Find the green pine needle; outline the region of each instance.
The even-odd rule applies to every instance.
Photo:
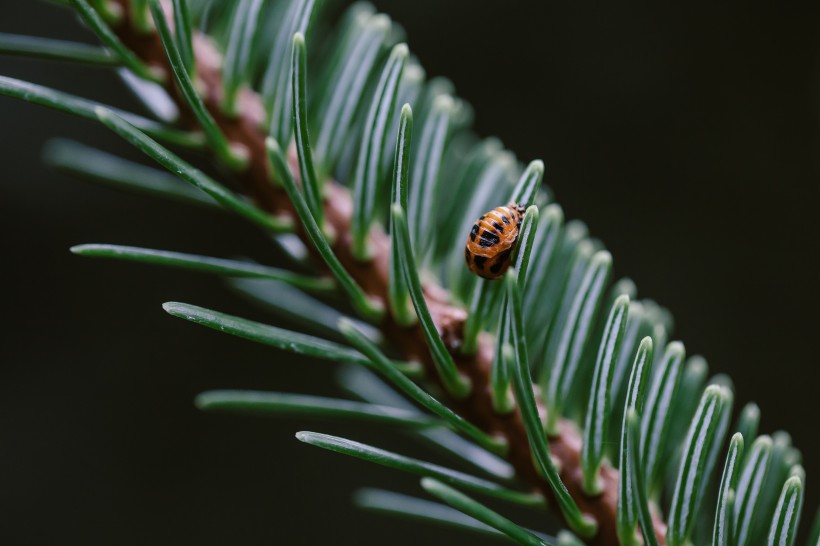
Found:
[[[705,390],[691,424],[684,447],[683,456],[680,464],[668,519],[667,539],[669,546],[684,546],[692,533],[695,517],[699,512],[705,487],[711,477],[707,462],[710,450],[715,447],[720,448],[723,438],[721,433],[723,414],[731,411],[731,393],[723,387],[712,385]]]
[[[774,514],[768,538],[768,546],[793,546],[796,539],[803,498],[803,487],[801,478],[797,476],[792,476],[785,483]]]
[[[85,22],[97,35],[110,50],[115,53],[122,63],[129,69],[140,77],[160,84],[165,80],[166,76],[163,70],[156,67],[150,67],[145,64],[129,49],[123,43],[114,33],[97,10],[90,5],[87,0],[69,0]]]
[[[45,163],[58,170],[82,178],[119,189],[193,205],[215,211],[226,212],[221,205],[202,191],[168,172],[135,163],[74,141],[59,139],[51,139],[45,146],[43,153]]]
[[[488,322],[493,310],[497,305],[502,290],[498,283],[492,280],[481,278],[477,278],[472,297],[468,307],[468,315],[464,327],[463,343],[461,349],[463,355],[474,355],[478,347],[478,340],[481,330]]]
[[[496,352],[491,375],[491,392],[494,408],[498,413],[507,414],[514,410],[515,404],[514,398],[510,389],[510,368],[515,357],[516,349],[526,348],[524,344],[516,342],[509,318],[511,302],[508,295],[504,300],[498,327],[498,335],[496,341]],[[518,247],[513,269],[520,294],[525,284],[529,260],[535,238],[539,213],[537,206],[533,205],[527,209],[521,224],[520,234],[517,243]],[[498,283],[494,283],[485,291],[479,292],[481,298],[485,293],[489,295],[490,302],[487,308],[477,307],[472,313],[488,314],[495,306],[493,302],[501,291]],[[521,359],[524,363],[529,361],[529,357],[524,350],[521,354]],[[469,318],[464,328],[466,332],[470,323]]]
[[[486,480],[458,471],[423,461],[343,438],[319,433],[303,431],[296,434],[298,440],[325,449],[424,477],[432,477],[499,500],[527,506],[544,506],[544,499],[540,494],[516,491]]]
[[[85,64],[105,66],[117,66],[121,64],[120,59],[108,49],[84,44],[33,36],[19,35],[4,33],[0,33],[0,54],[37,58],[51,60],[76,62]]]
[[[490,381],[492,400],[495,411],[503,415],[508,414],[515,409],[515,399],[511,387],[511,370],[515,358],[513,333],[509,322],[510,306],[510,300],[506,291],[506,286],[496,282],[495,289],[490,293],[497,294],[504,293],[497,328],[495,343],[495,354],[492,367]]]
[[[321,338],[283,329],[201,307],[177,302],[166,302],[162,308],[171,315],[230,335],[267,345],[296,354],[320,359],[371,367],[371,360],[361,354],[337,343]],[[413,385],[414,383],[402,375],[407,363],[388,360],[384,358],[379,364],[379,371],[385,375],[389,375],[394,382],[406,381]],[[368,339],[365,334],[361,334],[364,339]]]
[[[319,105],[317,118],[318,128],[316,147],[317,157],[325,173],[330,173],[339,160],[344,144],[348,140],[354,117],[365,94],[364,91],[377,62],[382,47],[388,36],[391,26],[389,18],[382,14],[374,15],[364,9],[353,18],[350,36],[342,45],[341,61],[336,65],[335,70],[327,85],[327,95],[323,104]]]
[[[460,436],[450,429],[437,428],[416,431],[412,438],[428,443],[439,451],[468,465],[497,480],[508,481],[514,477],[515,471],[510,464],[498,456],[486,450],[467,438]],[[361,399],[372,403],[396,407],[411,411],[420,412],[414,403],[397,391],[392,389],[367,368],[357,366],[347,365],[342,367],[339,376],[339,382],[343,389]]]
[[[360,508],[371,511],[394,516],[416,522],[432,523],[438,525],[495,537],[508,538],[505,534],[449,506],[431,501],[379,489],[365,488],[355,492],[353,499],[354,504]],[[548,537],[542,534],[543,539],[550,541]]]
[[[292,111],[297,155],[303,192],[310,211],[319,227],[324,230],[324,211],[321,181],[318,179],[312,157],[311,142],[308,132],[308,124],[306,78],[307,69],[306,64],[306,47],[303,33],[296,33],[293,38],[292,45],[293,53],[291,66],[293,107]]]
[[[409,52],[406,44],[398,44],[393,49],[383,70],[375,92],[375,98],[371,105],[365,122],[361,148],[358,155],[353,182],[352,193],[354,206],[351,227],[353,254],[360,260],[364,261],[372,258],[368,243],[369,232],[375,218],[377,195],[382,193],[381,188],[386,178],[381,168],[383,161],[382,154],[397,99],[399,85]]]
[[[251,221],[266,230],[273,232],[290,231],[291,224],[289,220],[276,219],[265,212],[255,207],[233,193],[150,138],[145,134],[122,118],[106,108],[97,107],[95,111],[97,117],[103,124],[141,151],[170,171],[175,173],[181,178],[204,192],[228,209]]]
[[[232,147],[212,116],[206,108],[197,92],[177,44],[159,0],[151,0],[150,8],[176,82],[185,100],[201,127],[209,143],[219,158],[228,166],[239,171],[248,165],[247,150]]]
[[[274,281],[236,277],[226,278],[226,285],[239,295],[257,305],[270,314],[281,324],[288,324],[291,328],[305,331],[332,340],[346,341],[338,328],[338,321],[347,315],[329,304],[315,298],[294,286]],[[365,322],[353,319],[357,325],[371,340],[380,345],[384,343],[384,337],[379,329]],[[424,375],[420,364],[416,362],[399,363],[394,361],[395,365],[406,374],[412,368],[414,376]]]
[[[142,34],[146,34],[154,30],[148,9],[148,0],[130,0],[131,21],[135,29]]]
[[[268,57],[268,63],[261,86],[261,94],[268,116],[269,135],[281,143],[290,142],[292,131],[292,120],[291,115],[292,109],[291,78],[292,40],[296,33],[307,35],[308,28],[315,11],[316,4],[315,0],[292,0],[290,4],[275,42],[273,48]]]
[[[266,140],[266,150],[277,180],[282,183],[307,234],[317,251],[351,301],[356,310],[363,316],[374,321],[378,321],[382,318],[384,311],[381,302],[367,295],[344,267],[331,248],[330,244],[311,213],[304,197],[297,187],[280,146],[274,139],[269,136]]]
[[[496,352],[491,373],[491,393],[494,410],[501,415],[507,415],[514,411],[516,405],[514,395],[511,388],[511,370],[516,361],[514,346],[514,342],[512,338],[513,333],[507,320],[509,313],[507,307],[509,303],[505,302],[499,322],[499,335],[496,340]]]
[[[262,0],[237,0],[234,4],[234,8],[228,33],[228,42],[225,48],[225,56],[222,73],[224,93],[222,107],[229,116],[237,116],[237,99],[240,89],[246,84],[250,73],[251,51],[255,35],[256,25],[262,5]]]
[[[761,492],[770,463],[773,445],[772,440],[769,436],[760,436],[752,443],[748,457],[745,461],[737,485],[733,518],[734,522],[734,536],[733,541],[736,546],[746,546],[753,543],[755,539],[751,532],[751,528],[756,522],[758,508],[761,503]]]
[[[534,204],[536,195],[541,185],[544,172],[544,163],[540,160],[534,160],[528,166],[522,174],[511,196],[510,203],[514,203],[523,206],[528,206]]]
[[[397,323],[403,326],[409,326],[415,323],[417,319],[412,307],[406,276],[402,268],[404,262],[400,253],[401,244],[399,240],[400,235],[396,226],[392,225],[391,216],[390,234],[391,238],[388,287],[391,310]],[[402,108],[399,121],[398,134],[396,144],[392,186],[391,191],[391,202],[406,210],[408,198],[408,182],[410,151],[413,131],[413,113],[409,104],[405,104]]]
[[[639,517],[639,508],[634,490],[636,477],[631,475],[635,467],[629,464],[628,434],[629,428],[627,419],[631,411],[638,415],[643,409],[650,369],[652,364],[653,348],[652,338],[646,337],[641,342],[631,370],[626,398],[621,435],[621,446],[619,466],[621,473],[619,483],[617,512],[616,516],[617,532],[621,543],[625,546],[631,546],[637,544],[635,532]],[[643,467],[637,470],[644,472]]]
[[[183,66],[192,79],[195,77],[195,70],[196,66],[193,49],[193,40],[192,35],[193,29],[190,15],[188,7],[188,0],[173,0],[174,35],[176,44]]]
[[[565,334],[563,326],[567,325],[575,297],[580,295],[579,290],[585,274],[596,248],[595,244],[589,240],[587,227],[577,221],[566,224],[561,243],[561,247],[557,259],[562,268],[549,274],[561,280],[548,287],[546,298],[554,304],[545,318],[550,322],[543,358],[540,364],[542,374],[540,379],[543,384],[548,379],[547,372],[549,363],[557,360],[559,351],[562,347],[561,340]],[[538,320],[538,312],[532,320]],[[630,354],[629,366],[631,364],[631,358],[634,354]]]
[[[787,478],[793,475],[801,475],[802,469],[799,465],[803,457],[798,450],[792,447],[792,438],[786,431],[776,431],[771,435],[772,441],[772,448],[769,465],[762,487],[759,494],[757,515],[765,514],[767,516],[754,518],[754,524],[749,533],[755,537],[769,534],[770,527],[768,519],[768,515],[774,512],[777,503],[782,491],[782,487]]]
[[[346,420],[370,422],[414,429],[441,426],[440,421],[414,412],[392,407],[351,401],[347,400],[306,395],[274,392],[235,390],[216,390],[200,393],[195,400],[195,406],[204,411],[210,411],[269,416],[290,415],[309,417],[331,418],[335,420]]]
[[[5,95],[74,115],[85,119],[96,120],[96,109],[100,107],[110,108],[102,104],[42,86],[8,77],[0,76],[0,94]],[[195,148],[201,147],[203,142],[200,134],[181,131],[143,117],[129,113],[117,111],[118,115],[129,121],[133,125],[152,137],[167,143],[186,147]]]
[[[682,375],[685,356],[685,349],[682,343],[678,342],[669,343],[660,360],[655,363],[655,369],[652,375],[652,382],[648,389],[646,404],[641,424],[641,457],[644,462],[646,475],[646,481],[650,489],[654,488],[660,478],[660,472],[664,463],[663,459],[670,426],[672,403],[677,393]]]
[[[529,269],[529,265],[537,232],[539,217],[539,208],[535,205],[531,205],[526,210],[522,219],[517,245],[516,257],[513,265],[517,276],[517,281],[520,293],[524,293],[527,283],[527,277]]]
[[[669,438],[685,438],[692,419],[696,412],[697,406],[702,395],[709,371],[708,363],[702,356],[696,355],[687,359],[677,397],[673,403],[672,418],[670,425]],[[673,462],[679,457],[680,449],[673,442],[667,448],[667,458]],[[677,468],[671,469],[668,464],[667,468],[673,476],[677,474]]]
[[[369,366],[369,360],[361,354],[339,344],[320,338],[306,335],[197,306],[176,302],[163,303],[163,310],[172,315],[221,332],[297,354],[327,360]],[[393,366],[388,362],[387,366]]]
[[[431,106],[431,110],[425,118],[417,144],[415,156],[412,161],[411,181],[409,185],[408,222],[411,232],[411,239],[420,258],[426,255],[432,243],[431,238],[435,235],[431,225],[434,199],[437,192],[446,144],[453,111],[455,107],[452,97],[445,95],[437,97]]]
[[[344,319],[339,323],[339,328],[353,346],[369,358],[372,366],[418,404],[445,420],[451,427],[467,436],[484,448],[496,454],[502,454],[506,453],[507,446],[504,440],[492,437],[485,433],[450,409],[403,375],[397,372],[378,348],[349,320]]]
[[[734,493],[736,489],[739,476],[744,447],[744,439],[742,433],[735,433],[731,440],[718,493],[716,514],[712,538],[713,546],[731,546],[733,539],[732,510],[730,506],[730,500],[734,503]]]
[[[638,518],[646,546],[659,546],[649,506],[647,489],[644,477],[645,469],[641,461],[640,446],[640,421],[634,408],[627,409],[626,422],[627,430],[626,437],[627,441],[625,450],[631,483],[629,488],[632,496],[632,504],[637,507]]]
[[[540,210],[538,231],[534,245],[538,250],[529,269],[529,280],[524,292],[524,313],[528,318],[526,326],[528,338],[533,348],[533,354],[539,354],[543,342],[552,326],[551,324],[560,298],[559,286],[563,280],[560,270],[563,264],[559,263],[558,251],[561,243],[563,224],[563,212],[559,205],[551,204]]]
[[[572,529],[584,537],[594,536],[598,524],[582,513],[562,482],[550,456],[547,438],[538,413],[528,361],[522,322],[521,305],[516,273],[509,270],[505,277],[506,295],[510,303],[507,306],[507,321],[509,322],[515,349],[512,367],[513,383],[516,400],[520,408],[528,439],[537,467],[550,485],[564,516]]]
[[[612,257],[607,251],[600,251],[591,258],[589,265],[586,269],[564,324],[557,351],[557,358],[550,363],[551,369],[548,375],[544,391],[548,407],[548,416],[547,429],[550,434],[556,434],[559,420],[577,375],[604,292],[612,266]]]
[[[492,535],[497,534],[496,530],[446,505],[402,494],[380,489],[370,488],[361,488],[354,493],[353,502],[357,507],[367,510],[394,515],[413,520],[421,520]]]
[[[612,410],[611,384],[615,361],[623,336],[628,317],[630,300],[628,296],[620,296],[614,303],[608,317],[598,350],[584,429],[581,456],[581,468],[583,475],[583,487],[589,495],[600,494],[602,486],[599,480],[599,470],[603,461]]]
[[[431,494],[471,517],[505,534],[519,544],[531,546],[551,546],[536,535],[521,527],[489,508],[448,486],[432,478],[423,478],[421,482],[423,488]]]
[[[399,267],[403,271],[412,302],[424,334],[440,379],[450,394],[459,399],[466,397],[472,388],[469,378],[461,373],[456,366],[452,356],[447,349],[438,331],[428,308],[416,265],[403,208],[398,203],[392,206],[391,225],[397,234],[394,240],[398,242]]]
[[[643,302],[632,300],[630,304],[629,316],[626,324],[622,341],[613,371],[612,386],[612,392],[617,393],[625,392],[627,386],[628,376],[637,350],[642,339],[651,333],[651,328],[648,324]],[[613,410],[613,425],[621,425],[622,407],[615,406]],[[681,420],[685,421],[684,428],[688,425],[688,415]],[[617,432],[620,433],[620,427]]]
[[[331,279],[309,277],[284,270],[252,263],[177,252],[118,245],[100,244],[85,244],[72,247],[71,252],[83,256],[108,258],[154,264],[228,276],[266,279],[283,282],[307,291],[318,292],[331,292],[335,290],[335,284]]]

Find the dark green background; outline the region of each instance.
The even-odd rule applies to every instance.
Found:
[[[820,12],[801,12],[794,5],[660,6],[650,3],[415,1],[376,2],[407,28],[410,46],[432,75],[447,75],[476,109],[478,132],[497,136],[524,161],[543,157],[548,181],[569,218],[582,218],[614,254],[617,273],[635,278],[642,295],[656,299],[676,314],[676,337],[685,341],[689,352],[706,355],[713,371],[732,375],[740,404],[753,399],[763,408],[762,432],[786,428],[802,451],[809,479],[805,523],[818,507],[818,318],[820,291],[817,286],[820,123]],[[398,534],[397,544],[475,544],[479,541],[357,512],[347,502],[357,484],[415,488],[415,480],[298,444],[292,433],[301,429],[334,432],[432,457],[386,429],[362,430],[335,424],[204,415],[192,408],[191,399],[204,388],[237,387],[332,393],[333,365],[296,359],[166,317],[159,305],[177,299],[259,318],[259,312],[228,294],[216,279],[132,265],[78,259],[67,252],[70,245],[89,241],[133,244],[226,256],[243,254],[270,261],[266,243],[256,231],[232,219],[72,181],[41,167],[38,154],[48,136],[68,136],[135,157],[133,152],[95,125],[0,97],[0,227],[3,237],[0,409],[0,543],[9,544],[383,544]],[[131,107],[133,102],[111,73],[49,63],[0,59],[0,72]],[[64,12],[40,2],[0,1],[0,31],[92,40]]]

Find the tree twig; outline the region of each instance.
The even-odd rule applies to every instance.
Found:
[[[424,288],[430,311],[441,335],[461,371],[470,378],[473,386],[471,394],[464,400],[447,400],[452,408],[485,431],[506,439],[509,446],[508,459],[522,479],[550,499],[554,497],[546,481],[538,475],[533,465],[525,429],[518,409],[504,416],[494,412],[491,396],[490,375],[494,354],[493,340],[486,333],[480,336],[476,353],[468,357],[460,354],[467,311],[449,303],[449,293],[441,287],[428,283]],[[238,174],[239,183],[258,205],[272,214],[291,217],[299,225],[285,191],[270,183],[270,174],[264,146],[265,134],[262,129],[266,114],[259,97],[249,89],[240,91],[235,118],[220,109],[223,102],[219,52],[205,35],[194,34],[194,51],[197,77],[201,80],[203,102],[233,146],[242,146],[247,152],[249,161],[246,169]],[[583,479],[580,464],[582,437],[572,421],[561,420],[558,435],[549,438],[550,452],[560,467],[560,477],[583,512],[594,517],[598,524],[598,533],[585,541],[590,546],[618,546],[616,519],[619,472],[606,462],[601,469],[602,494],[590,497],[582,489]],[[389,236],[376,228],[371,232],[372,260],[363,263],[355,259],[352,252],[351,222],[353,206],[349,191],[337,182],[327,181],[324,201],[325,221],[336,235],[333,250],[354,278],[369,295],[380,299],[387,309],[389,266]],[[144,62],[171,72],[157,32],[139,32],[130,20],[129,0],[117,0],[126,16],[114,29],[120,38]],[[422,361],[431,379],[437,377],[419,325],[402,327],[389,314],[379,326],[385,335],[403,354],[404,359]],[[166,89],[178,105],[187,123],[194,121],[174,83],[166,83]],[[653,514],[654,526],[659,543],[664,546],[666,526],[658,514]],[[290,154],[292,170],[297,178],[299,172],[295,154]],[[301,232],[307,246],[312,247]]]

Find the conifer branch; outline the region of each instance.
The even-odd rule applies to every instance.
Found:
[[[503,439],[509,447],[507,457],[521,478],[555,505],[552,489],[534,467],[525,426],[519,408],[502,415],[493,409],[491,371],[496,351],[491,336],[485,333],[478,335],[476,352],[464,355],[461,350],[467,313],[463,308],[453,305],[446,290],[428,281],[424,286],[424,293],[431,316],[458,368],[474,387],[466,398],[446,400],[451,408],[485,432]],[[195,32],[192,37],[195,74],[202,103],[231,147],[247,152],[247,161],[237,175],[242,191],[249,195],[259,207],[278,218],[290,217],[296,226],[301,224],[282,184],[271,184],[272,175],[265,148],[267,114],[262,100],[256,93],[244,88],[237,92],[235,112],[225,113],[220,54],[208,38]],[[327,231],[337,234],[331,248],[341,263],[369,297],[389,308],[389,283],[390,237],[377,226],[369,231],[369,259],[362,261],[352,238],[353,207],[350,192],[339,183],[324,180],[323,216]],[[550,419],[556,423],[555,433],[549,437],[549,451],[560,471],[560,478],[582,512],[597,522],[597,534],[584,540],[590,546],[618,546],[616,527],[619,472],[605,461],[600,468],[600,494],[589,495],[585,491],[581,462],[582,437],[574,424],[566,419]],[[159,34],[138,29],[132,20],[129,0],[111,0],[121,7],[123,18],[112,27],[119,39],[146,65],[172,74]],[[378,325],[384,335],[400,352],[403,360],[423,362],[429,378],[438,378],[434,363],[426,349],[425,337],[419,324],[401,325],[389,312]],[[196,120],[180,90],[167,78],[163,85],[183,114],[185,123],[197,129]],[[665,546],[666,525],[655,512],[653,522],[659,545]],[[288,158],[292,172],[297,176],[300,171],[296,151],[291,149]],[[162,6],[171,21],[170,2]],[[299,236],[312,248],[305,232],[300,230]],[[539,414],[545,415],[545,408],[539,403]]]

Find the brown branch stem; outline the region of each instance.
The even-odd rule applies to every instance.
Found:
[[[477,353],[471,357],[460,354],[466,310],[451,304],[446,289],[428,283],[425,287],[425,296],[438,330],[463,373],[470,378],[473,388],[469,397],[463,400],[446,400],[450,406],[486,432],[505,438],[509,446],[508,459],[522,480],[541,492],[556,506],[551,489],[534,468],[524,424],[518,409],[507,415],[496,414],[491,401],[490,374],[494,355],[493,340],[486,334],[480,335]],[[286,193],[272,184],[264,145],[265,133],[262,128],[265,113],[259,97],[248,89],[241,92],[237,117],[228,116],[221,108],[222,88],[220,69],[221,55],[206,36],[197,34],[194,45],[197,75],[202,85],[202,96],[204,103],[232,144],[244,146],[250,159],[247,169],[237,175],[243,191],[248,193],[258,205],[273,214],[291,217],[298,223]],[[598,533],[585,542],[591,546],[618,546],[616,519],[619,472],[606,461],[600,473],[604,492],[592,497],[583,492],[580,459],[582,438],[574,423],[563,419],[559,426],[560,433],[549,439],[549,448],[560,469],[560,477],[583,512],[593,517],[598,523]],[[350,192],[336,181],[327,181],[324,206],[326,221],[337,235],[332,249],[350,273],[369,295],[381,299],[387,309],[389,238],[382,230],[374,229],[370,235],[374,259],[363,263],[353,257],[350,226],[353,208]],[[171,70],[157,32],[137,32],[129,19],[128,0],[116,0],[126,16],[114,30],[127,46],[149,65],[163,68],[171,79]],[[403,354],[406,359],[423,362],[430,378],[435,380],[436,374],[420,326],[402,327],[388,315],[379,326],[385,335]],[[180,93],[171,82],[166,87],[188,122],[193,120]],[[655,530],[661,545],[665,545],[665,524],[657,513],[654,517]],[[303,237],[307,246],[312,244]]]

